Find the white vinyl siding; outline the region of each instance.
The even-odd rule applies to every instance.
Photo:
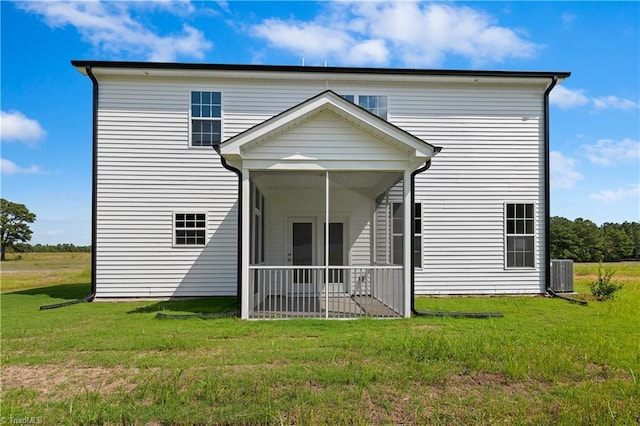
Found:
[[[231,72],[228,78],[100,77],[98,122],[97,239],[97,297],[149,297],[231,295],[236,293],[238,177],[221,166],[219,157],[212,148],[184,149],[190,145],[190,92],[195,91],[220,91],[222,96],[222,137],[223,141],[326,90],[347,93],[379,94],[388,98],[388,121],[444,150],[434,158],[430,169],[416,176],[416,201],[422,205],[422,269],[415,271],[416,294],[467,294],[538,293],[544,290],[544,212],[543,86],[495,82],[490,84],[430,83],[363,81],[276,79],[234,79]],[[389,154],[406,161],[401,152],[381,141],[374,143],[357,130],[327,114],[278,136],[262,148],[274,156],[303,155],[316,160],[341,148],[345,158],[356,162],[364,157],[389,161]],[[505,268],[504,199],[535,204],[535,268]],[[275,202],[286,194],[265,188],[265,261],[282,264],[284,242],[276,238],[288,213]],[[351,243],[350,264],[370,264],[372,221],[375,205],[351,217],[346,227]],[[204,247],[175,247],[171,212],[206,212],[206,242]],[[383,226],[384,214],[375,213],[376,227]],[[345,193],[336,198],[347,202],[354,195]],[[351,135],[346,141],[330,135]],[[301,202],[295,208],[306,209]]]
[[[268,144],[260,145],[245,154],[244,158],[250,160],[254,158],[270,158],[277,160],[289,156],[298,156],[302,159],[309,160],[318,160],[335,159],[336,152],[340,152],[339,161],[355,161],[362,160],[364,154],[368,159],[381,162],[393,160],[406,161],[409,155],[404,153],[384,142],[365,134],[361,130],[339,118],[330,112],[321,112],[309,120],[286,132],[276,136],[270,140]],[[364,153],[363,146],[367,147]]]
[[[97,298],[130,297],[210,296],[236,294],[237,236],[237,176],[221,166],[219,157],[212,148],[195,150],[186,149],[189,139],[189,97],[192,86],[184,83],[174,84],[164,81],[127,81],[102,78],[99,86],[97,188]],[[175,245],[174,216],[172,212],[206,212],[206,233],[204,246]]]
[[[544,208],[536,208],[534,249],[537,268],[519,269],[505,269],[504,200],[514,199],[543,206],[544,180],[543,107],[542,97],[543,87],[493,86],[439,88],[422,92],[404,92],[401,103],[395,102],[390,121],[444,149],[433,160],[430,169],[416,176],[416,201],[423,203],[423,236],[424,263],[422,271],[416,271],[415,287],[417,294],[511,294],[544,292]]]

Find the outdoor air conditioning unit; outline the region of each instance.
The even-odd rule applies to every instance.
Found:
[[[573,260],[551,260],[551,291],[558,293],[569,293],[574,291],[573,278]]]

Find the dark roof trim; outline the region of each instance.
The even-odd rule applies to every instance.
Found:
[[[328,89],[284,111],[237,134],[222,142],[221,145],[224,145],[260,127],[277,120],[293,110],[300,107],[304,104],[309,103],[327,94],[331,94],[352,106],[362,111],[387,126],[394,128],[415,140],[426,145],[434,150],[434,155],[438,153],[442,150],[442,147],[436,146],[424,140],[419,138],[402,128],[372,113],[366,109],[341,97],[340,95],[332,90]]]
[[[461,76],[531,78],[557,77],[561,79],[571,76],[571,72],[523,71],[474,70],[420,69],[394,68],[339,67],[276,65],[249,65],[227,64],[189,63],[139,62],[113,61],[71,60],[71,64],[75,67],[122,68],[155,69],[196,70],[231,71],[278,72],[324,73],[333,74],[345,73],[350,74],[410,75],[417,76]]]

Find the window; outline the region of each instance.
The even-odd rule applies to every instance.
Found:
[[[358,100],[358,104],[370,112],[386,120],[387,118],[387,96],[366,96],[360,95]]]
[[[356,104],[381,118],[387,120],[388,114],[388,105],[387,96],[361,95],[342,95],[343,98],[351,102]]]
[[[206,147],[219,145],[221,141],[221,92],[191,91],[191,146],[196,147]]]
[[[205,245],[206,231],[206,213],[175,213],[174,223],[175,241],[175,245]]]
[[[252,216],[250,227],[251,248],[250,259],[251,264],[264,264],[265,260],[265,247],[264,234],[265,224],[264,205],[265,201],[264,197],[258,188],[252,182],[250,186],[250,208],[252,213],[251,218]]]
[[[392,234],[392,264],[403,264],[403,203],[392,203],[392,216],[391,220]],[[414,225],[414,254],[414,265],[417,269],[422,267],[422,208],[421,203],[415,203],[413,215]]]
[[[522,203],[507,203],[505,206],[506,211],[505,215],[506,237],[506,268],[535,268],[534,219],[534,204]]]

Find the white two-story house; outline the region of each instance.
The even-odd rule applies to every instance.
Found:
[[[544,294],[549,282],[549,92],[568,72],[476,71],[81,61],[71,64],[93,81],[93,291],[97,299],[158,298],[237,295],[242,318],[315,317],[405,317],[411,315],[414,295],[511,294]]]

